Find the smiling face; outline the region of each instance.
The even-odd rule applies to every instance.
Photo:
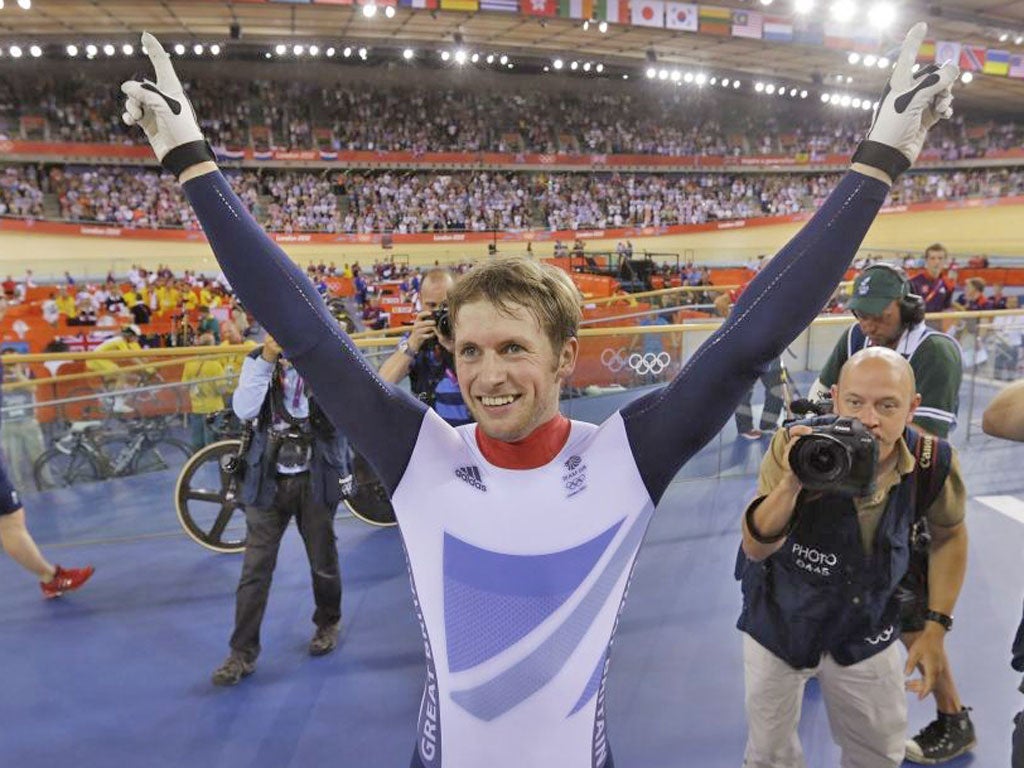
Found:
[[[574,369],[578,351],[578,341],[573,336],[556,351],[534,314],[521,305],[512,304],[504,311],[483,298],[462,305],[454,319],[456,372],[463,397],[480,428],[491,438],[509,442],[521,440],[558,414],[561,383]]]

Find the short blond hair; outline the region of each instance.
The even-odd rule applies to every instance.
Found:
[[[459,279],[449,293],[448,302],[454,328],[460,309],[465,305],[478,300],[486,300],[505,314],[511,314],[516,306],[521,306],[531,313],[550,340],[556,352],[562,348],[566,341],[577,336],[582,315],[579,291],[567,273],[559,268],[522,257],[511,256],[498,258],[477,265]]]

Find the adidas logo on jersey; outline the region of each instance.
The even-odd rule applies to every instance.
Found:
[[[473,465],[457,468],[454,473],[457,477],[481,491],[486,491],[487,487],[482,481],[481,475],[477,466]]]

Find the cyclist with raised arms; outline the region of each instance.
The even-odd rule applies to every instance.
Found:
[[[610,646],[635,558],[655,507],[679,468],[717,433],[759,374],[814,317],[834,290],[886,196],[892,181],[916,159],[930,125],[951,114],[949,88],[958,73],[953,64],[910,71],[927,27],[920,23],[909,33],[874,122],[849,171],[820,209],[748,287],[724,325],[690,359],[671,383],[633,402],[599,426],[568,420],[559,414],[559,391],[577,363],[580,311],[575,289],[567,273],[524,259],[497,259],[472,269],[448,294],[460,390],[477,423],[453,428],[425,406],[380,379],[333,319],[300,268],[260,229],[219,171],[168,57],[156,39],[145,33],[142,42],[156,70],[156,82],[124,82],[126,123],[143,127],[162,166],[178,176],[226,275],[246,306],[283,347],[330,417],[368,459],[390,492],[404,541],[425,644],[427,671],[412,766],[436,768],[547,766],[599,768],[613,765],[605,728],[605,682]]]

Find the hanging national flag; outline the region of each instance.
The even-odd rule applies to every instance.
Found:
[[[520,10],[522,14],[537,16],[556,16],[558,11],[557,0],[520,0]]]
[[[1010,55],[1009,51],[990,49],[986,53],[985,60],[982,71],[986,74],[1004,76],[1008,76]]]
[[[793,24],[787,19],[782,17],[766,16],[764,19],[762,36],[765,40],[769,40],[783,42],[790,42],[793,38]]]
[[[827,47],[839,50],[853,50],[856,44],[852,33],[852,29],[844,23],[830,21],[826,21],[824,25],[824,39],[823,44]]]
[[[440,6],[441,10],[452,11],[465,11],[474,12],[479,10],[479,0],[440,0]]]
[[[665,23],[665,7],[664,0],[631,0],[631,23],[636,26],[664,27]]]
[[[1024,55],[1011,55],[1010,60],[1008,76],[1012,78],[1024,78]]]
[[[760,39],[762,35],[763,22],[763,18],[762,14],[756,12],[735,10],[732,14],[732,27],[731,32],[733,37]]]
[[[603,20],[612,23],[616,23],[625,24],[630,22],[630,15],[629,0],[595,0],[594,5],[594,18],[598,20]]]
[[[592,14],[592,3],[588,1],[586,9],[584,0],[558,0],[558,15],[563,18],[570,18],[579,19],[590,18]]]
[[[480,0],[480,11],[510,12],[514,13],[518,12],[519,8],[518,0]]]
[[[986,48],[979,46],[964,45],[961,49],[959,66],[962,71],[982,71],[985,64],[985,58]]]
[[[714,6],[700,5],[699,10],[699,31],[704,34],[727,36],[731,34],[732,14],[731,9]]]
[[[696,32],[698,29],[698,6],[694,4],[674,2],[668,2],[666,5],[666,27],[670,29]]]
[[[957,42],[947,41],[938,41],[936,44],[935,57],[934,62],[940,65],[949,60],[958,65],[960,58],[961,48],[961,44]]]
[[[919,63],[932,63],[936,61],[936,45],[935,41],[929,40],[924,40],[920,46],[917,53],[916,60]]]
[[[399,0],[399,5],[401,6],[419,9],[425,9],[432,10],[438,8],[438,0]]]

